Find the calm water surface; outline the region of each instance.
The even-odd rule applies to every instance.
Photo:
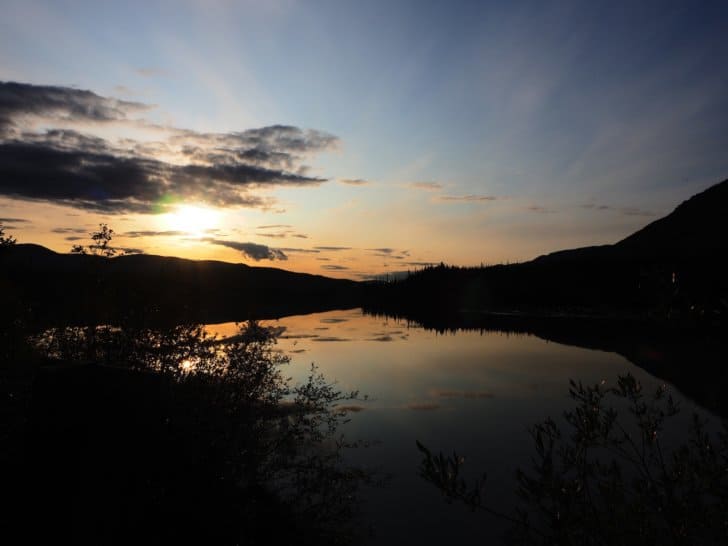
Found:
[[[505,526],[485,516],[471,513],[461,505],[448,505],[434,488],[416,475],[421,458],[414,441],[418,440],[435,451],[456,451],[466,457],[465,472],[475,476],[487,471],[488,477],[485,499],[491,505],[510,512],[515,500],[515,468],[527,468],[534,449],[526,428],[550,416],[557,417],[572,406],[568,397],[568,380],[572,378],[589,384],[605,380],[612,384],[619,374],[630,372],[650,388],[662,383],[619,355],[553,343],[534,336],[472,331],[440,334],[399,321],[366,315],[359,309],[290,317],[264,323],[282,329],[278,347],[291,357],[290,376],[302,382],[313,362],[330,381],[336,381],[342,390],[358,390],[370,400],[354,402],[350,422],[344,428],[347,438],[375,442],[371,447],[354,449],[349,455],[351,462],[384,472],[390,477],[387,485],[363,490],[362,527],[367,530],[367,542],[374,544],[433,543],[475,544],[498,543]],[[235,323],[208,325],[209,330],[226,337],[237,332]],[[687,416],[696,407],[672,389]]]

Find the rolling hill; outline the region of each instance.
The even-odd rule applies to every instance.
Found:
[[[36,321],[84,323],[88,320],[193,321],[213,322],[276,317],[283,315],[351,307],[359,303],[359,286],[356,282],[276,269],[215,261],[201,261],[141,254],[107,258],[84,255],[60,254],[38,245],[18,244],[0,253],[0,280],[3,298],[10,298]]]

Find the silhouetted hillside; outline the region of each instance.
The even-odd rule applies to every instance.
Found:
[[[250,317],[264,318],[359,305],[357,282],[275,269],[214,261],[201,261],[149,255],[133,255],[110,258],[86,255],[59,254],[37,245],[23,244],[8,248],[0,254],[0,278],[4,300],[10,298],[28,315],[31,322],[70,322],[80,324],[102,320],[174,321],[183,320],[208,321],[244,320]]]
[[[544,312],[583,310],[600,313],[647,313],[670,317],[679,316],[724,317],[728,311],[728,179],[685,201],[667,216],[654,222],[618,243],[559,251],[519,264],[474,268],[440,266],[427,268],[408,277],[379,287],[369,294],[370,309],[375,311],[423,314],[486,309],[515,309]]]
[[[680,205],[669,215],[653,222],[615,245],[619,252],[653,258],[681,259],[722,258],[728,247],[728,179],[692,197]]]
[[[592,246],[555,252],[536,258],[536,262],[592,260],[682,261],[700,259],[720,259],[728,247],[728,179],[692,197],[681,204],[670,214],[649,224],[631,235],[613,245]]]

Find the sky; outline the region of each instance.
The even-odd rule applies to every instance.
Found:
[[[686,198],[728,177],[728,5],[724,2],[546,2],[310,1],[280,0],[132,2],[0,0],[0,221],[19,242],[39,243],[62,253],[88,241],[90,233],[106,222],[114,231],[114,244],[129,251],[246,263],[356,279],[419,268],[429,263],[468,265],[521,261],[563,248],[615,242],[670,211]]]

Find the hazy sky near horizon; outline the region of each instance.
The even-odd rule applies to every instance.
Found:
[[[674,208],[680,201],[728,177],[728,9],[726,2],[612,2],[242,1],[48,2],[0,0],[0,136],[0,219],[21,242],[36,242],[64,252],[104,221],[114,228],[118,246],[160,254],[229,260],[355,278],[441,261],[464,265],[522,260],[560,248],[614,242]]]

